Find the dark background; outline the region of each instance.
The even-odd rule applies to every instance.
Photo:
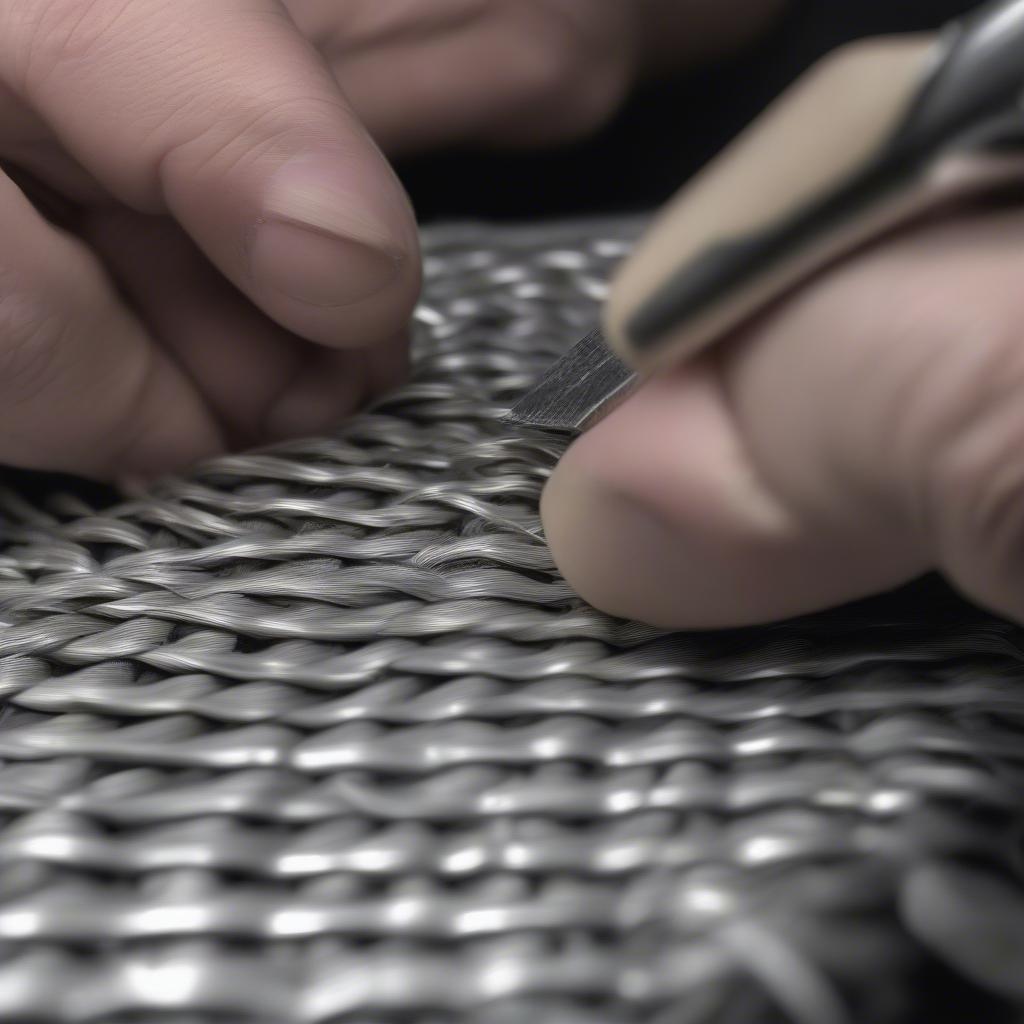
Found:
[[[541,154],[488,154],[453,152],[402,162],[397,168],[411,195],[421,221],[476,218],[507,220],[546,218],[650,209],[666,200],[688,176],[720,148],[816,58],[844,42],[868,35],[935,28],[979,4],[954,0],[793,0],[789,12],[757,46],[722,65],[647,86],[635,94],[602,133],[582,143]]]

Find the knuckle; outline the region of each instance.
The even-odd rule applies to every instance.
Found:
[[[58,67],[94,57],[112,31],[129,11],[129,4],[123,0],[45,0],[39,3],[21,6],[29,8],[16,35],[20,57],[20,77],[28,89],[48,77]]]

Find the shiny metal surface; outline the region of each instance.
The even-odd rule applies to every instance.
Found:
[[[520,424],[571,432],[582,431],[595,423],[631,394],[639,384],[639,376],[625,365],[609,348],[601,331],[595,328],[549,368],[532,389],[514,405],[504,420],[511,424]]]
[[[606,277],[637,229],[616,221],[517,231],[464,226],[429,234],[416,380],[330,437],[221,460],[104,510],[66,493],[38,505],[9,490],[0,496],[5,541],[0,560],[0,654],[0,1021],[354,1024],[844,1024],[932,1019],[1003,1021],[992,1007],[1024,1004],[1020,988],[1021,827],[1024,822],[1024,635],[930,587],[810,620],[728,634],[674,636],[598,614],[576,600],[550,564],[536,512],[539,490],[560,449],[554,437],[500,423],[511,402],[594,320]]]

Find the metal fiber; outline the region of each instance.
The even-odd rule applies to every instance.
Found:
[[[556,572],[543,542],[537,497],[564,441],[499,420],[558,354],[594,325],[607,278],[638,229],[617,220],[514,229],[467,225],[429,231],[414,380],[329,436],[220,459],[103,508],[73,489],[34,499],[7,486],[0,501],[0,781],[0,1022],[236,1024],[902,1024],[916,1020],[1015,1021],[1024,1005],[1024,641],[1021,630],[974,609],[934,583],[802,621],[727,633],[674,635],[604,616],[580,603]]]

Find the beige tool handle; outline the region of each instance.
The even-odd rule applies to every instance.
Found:
[[[862,41],[833,53],[799,80],[769,110],[676,196],[662,213],[614,281],[606,312],[605,331],[612,346],[626,362],[645,371],[693,355],[816,267],[828,254],[812,247],[793,261],[774,262],[760,275],[678,327],[649,351],[640,350],[624,329],[629,316],[670,275],[709,248],[766,229],[835,189],[837,183],[865,167],[888,141],[919,92],[940,53],[936,35],[929,34]],[[829,236],[826,244],[839,252],[880,230],[877,218],[852,225],[849,231]],[[894,209],[879,211],[882,219],[893,219]]]

